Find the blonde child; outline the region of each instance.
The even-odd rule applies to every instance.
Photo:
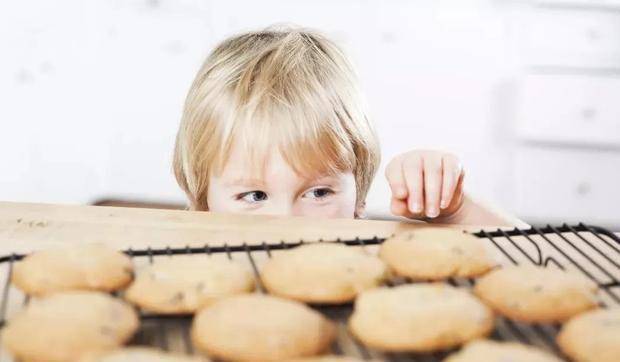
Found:
[[[187,96],[174,152],[174,171],[179,184],[189,198],[191,209],[228,212],[350,218],[364,216],[366,196],[380,162],[379,142],[364,108],[352,68],[338,47],[320,34],[299,29],[269,29],[235,36],[224,41],[213,50],[200,69]],[[385,174],[392,190],[391,209],[393,215],[459,223],[490,223],[489,214],[466,199],[463,192],[463,170],[459,159],[454,155],[437,151],[415,150],[398,155],[388,164]]]

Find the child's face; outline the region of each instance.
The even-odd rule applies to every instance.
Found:
[[[262,179],[251,174],[247,156],[237,147],[233,147],[232,152],[221,175],[210,177],[207,199],[210,211],[221,212],[236,212],[262,214],[340,218],[353,218],[356,211],[356,191],[355,178],[351,172],[338,174],[332,176],[306,177],[296,174],[275,148],[266,161]],[[358,215],[363,211],[358,209]]]

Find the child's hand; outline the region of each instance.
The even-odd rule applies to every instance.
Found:
[[[463,202],[463,190],[462,186],[464,173],[461,163],[455,155],[439,151],[425,150],[415,150],[397,156],[388,164],[385,174],[392,190],[391,210],[393,214],[411,218],[435,218],[439,216],[448,216],[453,214],[459,209]]]

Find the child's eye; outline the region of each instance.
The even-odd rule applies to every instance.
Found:
[[[314,199],[321,199],[326,197],[334,193],[335,192],[328,188],[316,188],[307,192],[302,196],[304,197]]]
[[[238,195],[237,198],[238,200],[242,200],[248,203],[256,203],[267,200],[267,195],[265,192],[259,191],[249,191],[251,192],[246,192]]]

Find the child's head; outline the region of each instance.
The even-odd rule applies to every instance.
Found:
[[[380,160],[377,138],[365,113],[354,74],[343,54],[331,41],[315,33],[297,30],[266,30],[235,36],[224,41],[210,54],[196,76],[187,97],[175,147],[174,169],[177,180],[189,198],[192,209],[203,210],[339,217],[352,217],[363,209],[366,196]]]

